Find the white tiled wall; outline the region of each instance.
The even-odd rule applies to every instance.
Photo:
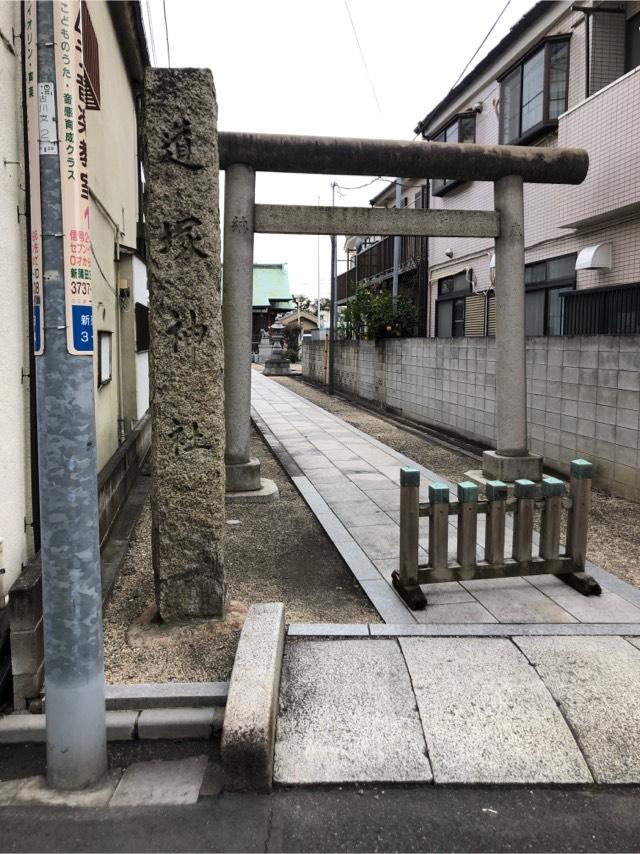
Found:
[[[547,465],[567,473],[570,461],[580,456],[593,462],[595,484],[625,497],[640,500],[640,336],[576,336],[527,339],[527,376],[529,443],[531,450],[543,454]],[[393,409],[411,419],[494,447],[495,439],[495,339],[414,339],[379,342],[341,342],[336,346],[335,383],[340,390]],[[322,382],[322,342],[303,345],[303,374],[316,381]]]

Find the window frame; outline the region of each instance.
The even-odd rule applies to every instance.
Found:
[[[111,382],[113,377],[113,333],[109,330],[98,330],[97,335],[97,385],[99,389]],[[103,350],[105,343],[108,348],[108,376],[103,376],[103,360],[104,354]]]
[[[473,119],[473,138],[460,144],[472,144],[476,142],[476,112],[472,110],[468,110],[457,114],[454,117],[438,128],[436,132],[429,137],[429,141],[438,142],[446,142],[446,132],[455,125],[458,125],[458,131],[457,135],[459,143],[460,137],[460,121]],[[459,186],[465,182],[458,179],[443,179],[433,178],[431,181],[431,195],[439,197],[444,195],[452,189]],[[443,136],[442,140],[437,138]]]
[[[638,43],[632,45],[632,41],[631,32],[632,26],[636,26],[640,27],[640,10],[625,20],[625,40],[624,73],[628,73],[638,67],[640,63],[640,55],[638,56],[639,62],[638,64],[632,64],[632,59],[631,54],[633,45],[638,51]]]
[[[435,306],[435,337],[448,338],[454,338],[465,337],[464,330],[464,310],[466,297],[472,293],[471,283],[467,280],[467,271],[463,270],[455,274],[443,277],[437,280],[437,296]],[[444,336],[439,334],[439,312],[438,307],[445,303],[454,303],[451,308],[452,316],[451,324],[452,332],[451,336]],[[445,281],[456,279],[459,276],[464,276],[467,286],[467,290],[457,290],[453,289],[450,293],[442,294],[442,287]],[[462,335],[457,335],[453,334],[454,326],[455,301],[462,301],[463,306],[462,331]]]
[[[148,352],[150,348],[149,311],[149,306],[139,302],[135,302],[134,309],[135,341],[135,349],[136,353]]]
[[[558,118],[549,118],[550,88],[550,52],[551,46],[566,42],[567,48],[567,62],[564,107],[560,110],[559,116],[568,109],[569,80],[570,76],[570,34],[560,34],[556,36],[549,36],[539,42],[529,51],[497,78],[500,88],[499,139],[500,144],[518,145],[527,143],[558,127]],[[543,97],[542,120],[523,132],[522,128],[523,106],[522,100],[523,88],[523,71],[525,64],[534,58],[540,52],[544,52],[543,83]],[[519,70],[518,136],[510,139],[505,138],[503,103],[503,87],[506,80]]]
[[[565,253],[565,254],[525,264],[525,270],[545,263],[545,278],[540,281],[525,283],[525,305],[527,293],[544,292],[543,330],[540,336],[529,336],[536,337],[560,336],[564,334],[563,331],[551,333],[549,329],[550,325],[550,292],[557,291],[575,290],[577,281],[575,266],[576,253]],[[573,276],[564,276],[553,278],[548,278],[548,263],[566,258],[574,259]],[[561,303],[563,312],[565,303]]]

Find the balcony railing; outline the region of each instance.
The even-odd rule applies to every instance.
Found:
[[[356,254],[354,266],[337,277],[337,301],[342,302],[355,294],[357,284],[363,282],[376,282],[385,280],[393,275],[394,243],[394,237],[387,237]],[[427,237],[402,236],[399,269],[401,273],[415,268],[426,255]]]

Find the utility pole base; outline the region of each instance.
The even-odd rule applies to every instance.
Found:
[[[484,451],[483,458],[482,476],[488,480],[497,480],[509,483],[521,479],[526,479],[536,482],[541,481],[543,470],[543,459],[541,455],[529,453],[521,456],[505,456],[496,451]]]
[[[252,458],[246,462],[235,464],[226,463],[226,484],[225,488],[227,493],[244,492],[261,489],[260,462],[258,458]]]
[[[279,499],[279,491],[277,486],[273,480],[260,478],[260,488],[246,491],[227,492],[225,496],[226,502],[235,504],[244,503],[267,503]]]

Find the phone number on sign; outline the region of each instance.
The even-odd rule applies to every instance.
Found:
[[[70,290],[71,294],[76,295],[82,295],[87,296],[91,294],[91,283],[84,281],[72,281],[70,285]]]

